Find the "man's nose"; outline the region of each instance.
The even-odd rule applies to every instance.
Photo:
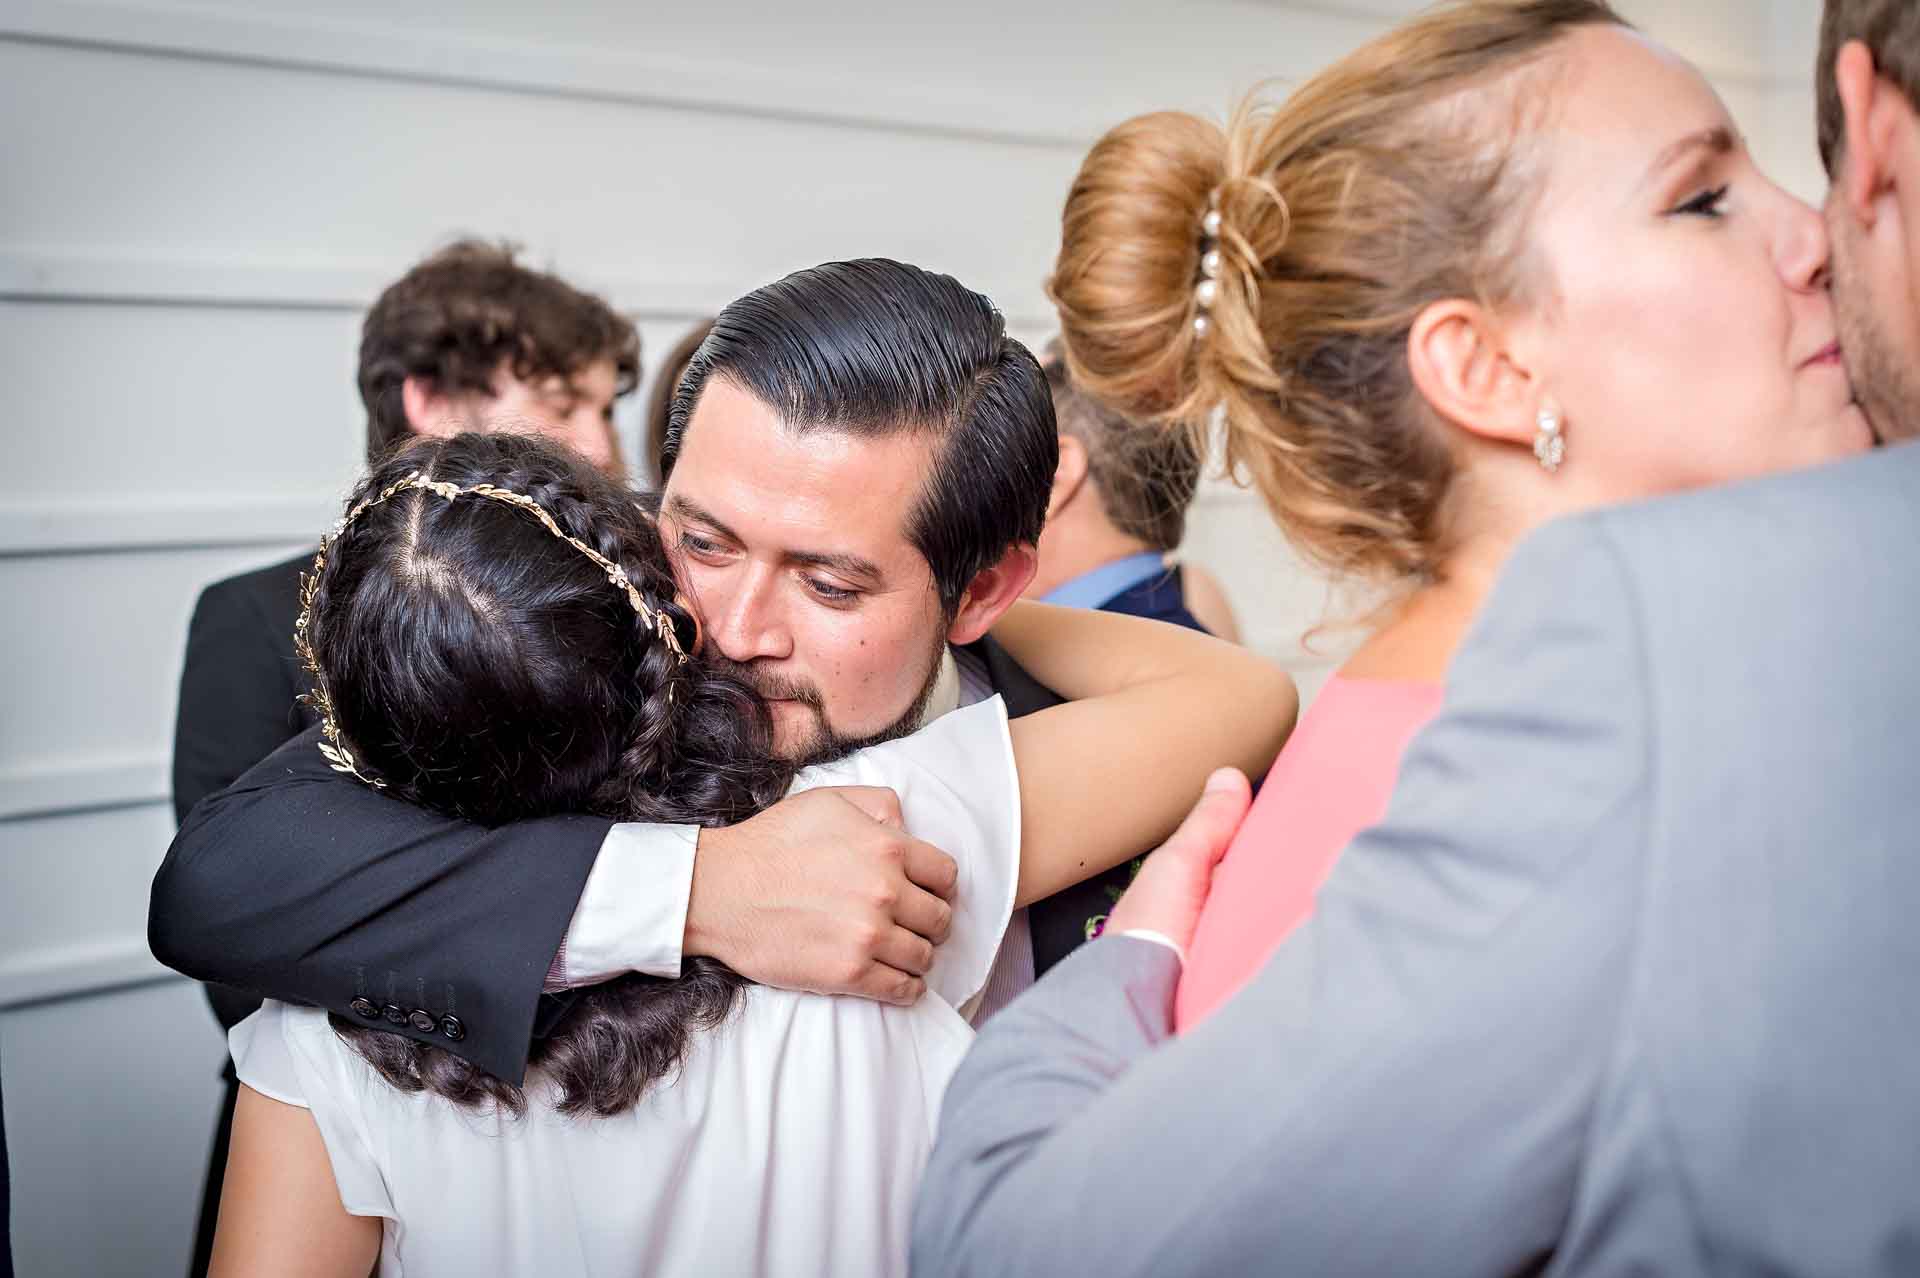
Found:
[[[723,599],[715,600],[709,595],[703,602],[710,620],[708,638],[728,660],[743,663],[762,658],[784,658],[791,655],[791,638],[778,601],[776,572],[762,565],[748,563]]]
[[[1781,278],[1791,288],[1802,291],[1824,290],[1829,280],[1831,246],[1827,229],[1820,212],[1794,197],[1783,192],[1785,202],[1776,242],[1776,261]]]

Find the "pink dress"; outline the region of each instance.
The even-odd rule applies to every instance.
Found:
[[[1444,689],[1441,683],[1356,679],[1335,675],[1322,688],[1271,769],[1247,818],[1216,871],[1176,995],[1176,1027],[1183,1032],[1208,1015],[1258,972],[1282,940],[1313,911],[1313,898],[1341,852],[1359,832],[1384,816],[1406,744],[1440,709]]]

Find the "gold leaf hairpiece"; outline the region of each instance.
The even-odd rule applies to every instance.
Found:
[[[604,572],[610,584],[621,590],[646,627],[654,633],[684,666],[688,658],[665,611],[648,607],[622,568],[583,541],[563,531],[550,513],[531,497],[486,483],[464,487],[445,481],[436,481],[416,471],[352,507],[322,539],[310,574],[302,574],[300,599],[301,609],[295,624],[294,647],[314,686],[299,699],[319,714],[324,739],[318,747],[334,771],[351,774],[376,789],[386,788],[386,783],[362,771],[343,739],[320,667],[308,637],[316,592],[332,545],[362,513],[409,489],[434,493],[451,502],[462,496],[475,496],[512,505],[530,514],[558,538],[575,548]]]

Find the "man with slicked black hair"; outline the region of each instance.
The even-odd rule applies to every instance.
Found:
[[[309,732],[190,816],[155,881],[150,931],[154,952],[181,971],[369,1020],[457,1052],[504,1080],[522,1080],[530,1038],[565,1005],[566,990],[627,971],[677,976],[683,955],[709,954],[761,983],[911,1002],[951,917],[952,859],[898,830],[898,802],[888,791],[815,791],[796,796],[733,828],[707,831],[567,817],[482,829],[395,802],[329,769]],[[704,628],[704,656],[735,669],[771,701],[779,751],[799,761],[824,758],[910,729],[958,704],[1000,691],[1016,715],[1055,701],[984,636],[1029,581],[1057,454],[1054,414],[1042,370],[986,298],[941,275],[878,259],[825,264],[759,289],[724,309],[682,378],[670,429],[660,519]],[[997,1006],[1079,942],[1110,898],[1099,879],[1037,905],[1012,926],[984,1006]]]

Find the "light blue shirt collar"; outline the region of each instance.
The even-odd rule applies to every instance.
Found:
[[[1108,563],[1063,583],[1041,596],[1040,602],[1079,608],[1097,608],[1122,593],[1166,571],[1162,554],[1150,551],[1135,554]]]

